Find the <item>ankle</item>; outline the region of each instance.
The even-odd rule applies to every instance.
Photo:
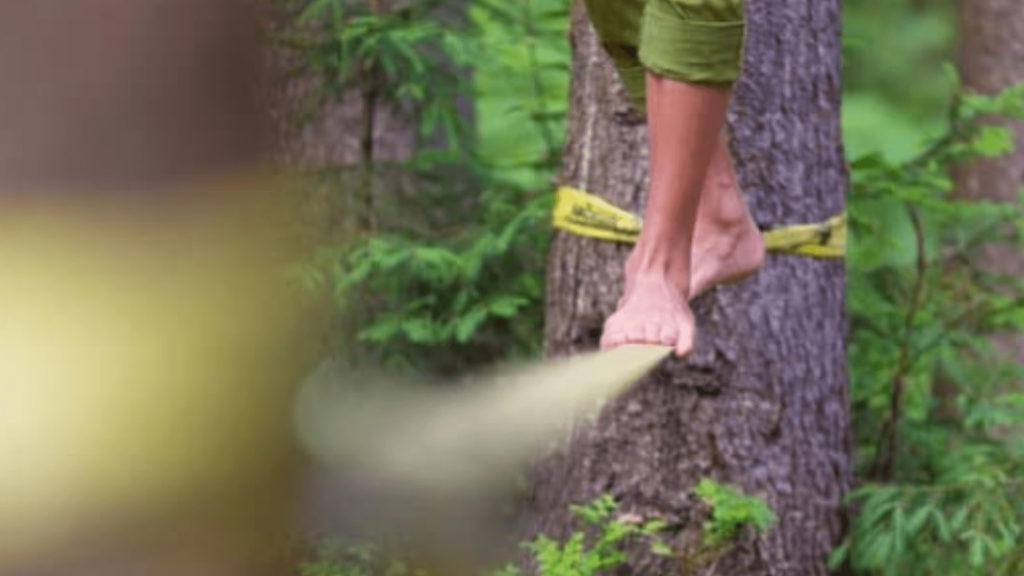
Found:
[[[708,224],[718,227],[726,228],[735,226],[748,224],[749,214],[746,202],[733,179],[722,178],[708,183],[717,190],[709,197],[714,198],[714,205],[706,213]]]
[[[688,290],[690,282],[690,256],[688,250],[675,250],[671,251],[650,246],[641,237],[628,259],[626,265],[625,273],[629,281],[655,278],[668,280],[679,290],[685,294]]]

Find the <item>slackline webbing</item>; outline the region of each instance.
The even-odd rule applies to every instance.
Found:
[[[589,238],[633,244],[639,236],[642,226],[642,220],[638,215],[622,209],[602,198],[579,189],[563,186],[558,189],[552,216],[552,224],[554,228]],[[763,232],[766,248],[772,252],[826,259],[843,258],[845,254],[846,236],[846,214],[839,214],[822,222],[790,225],[774,228]]]

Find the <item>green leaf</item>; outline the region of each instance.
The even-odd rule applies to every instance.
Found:
[[[984,565],[985,557],[985,547],[983,539],[980,537],[975,537],[970,540],[969,549],[969,561],[972,566],[978,568],[982,567]]]
[[[933,508],[930,504],[925,504],[915,509],[907,521],[906,526],[907,533],[909,536],[913,536],[919,533],[928,519]]]
[[[480,306],[476,306],[466,314],[458,318],[455,322],[455,327],[454,332],[456,341],[460,343],[464,343],[468,341],[479,327],[486,319],[488,314],[487,308]]]
[[[439,331],[437,326],[429,317],[412,317],[404,320],[401,325],[402,332],[408,337],[410,341],[417,343],[433,343],[437,341],[437,336]]]
[[[950,542],[952,537],[949,525],[943,513],[938,508],[931,508],[931,516],[935,525],[940,541],[944,543]]]
[[[659,539],[653,541],[650,548],[651,552],[656,555],[665,557],[669,557],[674,556],[674,551],[666,543]]]
[[[359,332],[357,338],[363,341],[380,343],[390,341],[403,331],[403,320],[401,316],[392,314],[379,317],[374,323]]]
[[[968,506],[963,506],[955,512],[950,520],[950,526],[953,531],[958,531],[962,528],[970,510]]]
[[[954,63],[946,61],[942,63],[941,67],[948,84],[952,87],[959,88],[961,85],[960,75],[957,67]]]
[[[663,531],[667,528],[667,524],[665,521],[658,519],[655,519],[644,522],[640,529],[643,534],[653,535]]]
[[[982,155],[990,157],[996,157],[1004,155],[1013,151],[1014,147],[1014,141],[1013,134],[1006,126],[997,126],[987,125],[982,127],[972,143],[973,148]]]
[[[829,572],[836,572],[844,563],[848,555],[850,547],[848,543],[843,543],[843,544],[833,549],[828,558],[827,563],[827,568]]]
[[[504,318],[509,318],[513,316],[518,312],[520,308],[529,304],[528,300],[522,297],[514,295],[502,295],[493,299],[488,302],[488,309],[490,313],[496,316]]]
[[[903,506],[897,506],[894,510],[892,517],[893,551],[894,555],[899,555],[904,551],[905,535],[905,518]]]
[[[774,513],[761,499],[743,494],[731,487],[719,484],[708,478],[700,480],[694,492],[712,508],[711,516],[704,526],[704,535],[710,545],[716,545],[735,536],[742,526],[750,526],[761,532],[767,530],[775,521]]]
[[[339,0],[313,0],[309,5],[300,12],[296,20],[299,23],[305,24],[318,19],[329,9],[333,11],[337,10],[340,11],[341,7]]]

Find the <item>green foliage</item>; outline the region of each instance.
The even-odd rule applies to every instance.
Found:
[[[775,517],[770,507],[762,500],[756,497],[745,495],[731,487],[719,484],[710,479],[705,478],[696,486],[695,493],[712,508],[711,517],[705,522],[703,530],[704,546],[716,547],[736,538],[742,528],[746,526],[752,527],[759,532],[765,532],[775,521]]]
[[[604,495],[589,503],[571,506],[573,513],[583,524],[584,530],[574,531],[563,543],[542,535],[522,546],[531,551],[539,576],[596,576],[606,570],[624,565],[627,558],[623,547],[630,539],[641,538],[647,541],[653,554],[672,557],[673,552],[657,535],[665,529],[665,523],[655,520],[639,523],[629,519],[616,517],[617,505],[611,495]],[[423,570],[410,570],[404,562],[385,561],[377,548],[371,545],[361,544],[346,548],[329,541],[318,548],[312,560],[299,564],[299,576],[429,576]],[[511,564],[489,573],[489,576],[519,576],[520,570]]]
[[[562,541],[542,534],[521,545],[531,552],[531,559],[539,576],[597,576],[627,565],[626,544],[645,542],[651,554],[669,558],[679,556],[660,536],[668,527],[662,520],[643,521],[628,515],[619,514],[619,506],[611,495],[605,494],[588,503],[569,506],[581,526]],[[742,494],[734,489],[705,479],[695,488],[695,493],[712,508],[712,514],[703,527],[704,539],[700,549],[683,559],[683,565],[695,568],[714,561],[728,551],[744,526],[749,526],[758,532],[764,532],[775,522],[774,513],[761,499]],[[335,543],[327,543],[318,549],[314,559],[300,565],[300,576],[428,576],[422,570],[411,571],[404,562],[386,562],[376,547],[364,544],[344,548]],[[520,576],[520,571],[514,564],[492,572],[488,576]]]
[[[435,366],[440,365],[441,355],[453,353],[453,365],[458,363],[457,358],[514,356],[534,354],[542,320],[537,307],[543,296],[543,285],[538,271],[542,269],[545,252],[539,249],[537,239],[546,236],[550,201],[548,195],[534,198],[507,219],[485,219],[480,227],[468,226],[463,232],[465,241],[427,243],[419,239],[393,235],[374,236],[356,245],[342,262],[336,263],[334,289],[339,306],[372,306],[377,311],[357,335],[360,341],[374,345],[382,361],[401,366],[404,360],[432,351]],[[348,299],[367,294],[354,303]]]
[[[892,161],[905,161],[914,155],[922,141],[942,131],[944,117],[952,92],[952,85],[940,74],[934,73],[942,64],[955,56],[955,21],[956,3],[952,0],[850,0],[843,3],[843,130],[846,149],[853,159],[875,151]]]
[[[1024,117],[1024,83],[993,97],[957,93],[944,131],[922,153],[898,163],[875,154],[853,162],[853,192],[847,204],[852,226],[848,261],[849,354],[857,475],[868,482],[850,496],[855,514],[851,534],[832,557],[833,568],[847,561],[858,573],[909,576],[933,574],[1020,574],[1024,558],[1019,543],[1024,514],[1021,474],[1024,469],[1024,448],[1019,429],[1024,420],[1018,388],[1024,369],[993,347],[992,334],[1003,332],[1020,333],[1024,328],[1024,282],[982,266],[976,257],[981,247],[997,244],[1020,246],[1024,212],[1019,204],[960,199],[952,195],[951,166],[1007,153],[1013,146],[1007,129],[989,122],[991,117]]]
[[[564,38],[569,6],[556,0],[470,1],[465,18],[456,18],[438,8],[441,3],[421,0],[374,10],[371,3],[336,0],[287,1],[294,19],[277,38],[296,55],[299,69],[321,80],[313,111],[325,100],[338,99],[355,88],[410,110],[421,119],[423,136],[442,128],[449,148],[440,151],[426,140],[401,170],[415,190],[400,190],[386,184],[382,167],[370,157],[370,172],[328,183],[347,199],[341,203],[349,216],[359,214],[344,240],[323,243],[292,273],[297,285],[312,293],[328,294],[341,320],[337,350],[358,361],[411,370],[453,372],[505,358],[537,354],[541,342],[543,273],[549,239],[550,181],[560,156],[567,89],[568,51]],[[459,97],[473,99],[475,131],[469,138],[456,103]]]
[[[1019,205],[957,199],[950,176],[953,166],[1008,152],[1013,144],[1008,131],[992,122],[998,116],[1022,117],[1024,85],[992,97],[962,93],[954,66],[946,65],[946,74],[935,73],[954,54],[954,2],[886,0],[879,2],[850,2],[844,5],[844,137],[852,162],[853,190],[847,206],[852,228],[847,264],[850,369],[856,475],[865,482],[850,498],[853,523],[849,536],[830,559],[833,570],[846,563],[858,574],[914,575],[1024,574],[1020,541],[1022,446],[1019,436],[1024,417],[1018,398],[1022,369],[993,348],[992,334],[1022,332],[1021,281],[980,267],[976,255],[985,244],[1020,245],[1023,218]]]
[[[305,119],[311,119],[325,102],[340,99],[346,91],[354,87],[361,89],[365,97],[412,108],[415,115],[421,119],[421,132],[429,137],[440,127],[452,146],[464,141],[465,126],[453,102],[456,96],[468,92],[461,69],[470,65],[470,37],[452,30],[453,21],[444,21],[435,9],[438,3],[433,1],[410,2],[391,9],[375,8],[373,2],[346,0],[277,0],[292,12],[291,24],[277,35],[278,42],[292,51],[295,71],[317,80],[319,84],[306,108]]]
[[[670,557],[673,551],[656,535],[666,527],[662,521],[651,521],[639,523],[616,518],[617,504],[611,496],[606,494],[587,504],[572,506],[573,513],[584,523],[586,530],[573,532],[563,543],[542,535],[525,545],[533,554],[540,576],[592,576],[627,563],[627,556],[623,546],[630,538],[643,537],[649,540],[651,553]],[[587,537],[588,530],[593,537]]]
[[[474,73],[474,98],[476,106],[480,156],[496,176],[519,187],[532,188],[549,186],[551,175],[560,162],[565,118],[568,101],[569,51],[565,36],[568,25],[568,3],[563,0],[476,0],[470,4],[469,17],[480,32],[480,48]]]

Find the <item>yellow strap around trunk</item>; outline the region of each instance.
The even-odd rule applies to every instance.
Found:
[[[632,243],[638,238],[642,225],[641,217],[622,209],[597,196],[575,188],[564,186],[558,189],[551,222],[555,228],[581,236],[603,240]],[[845,254],[846,236],[846,218],[844,213],[818,223],[790,225],[768,230],[763,233],[767,249],[773,252],[821,258],[843,258]]]

